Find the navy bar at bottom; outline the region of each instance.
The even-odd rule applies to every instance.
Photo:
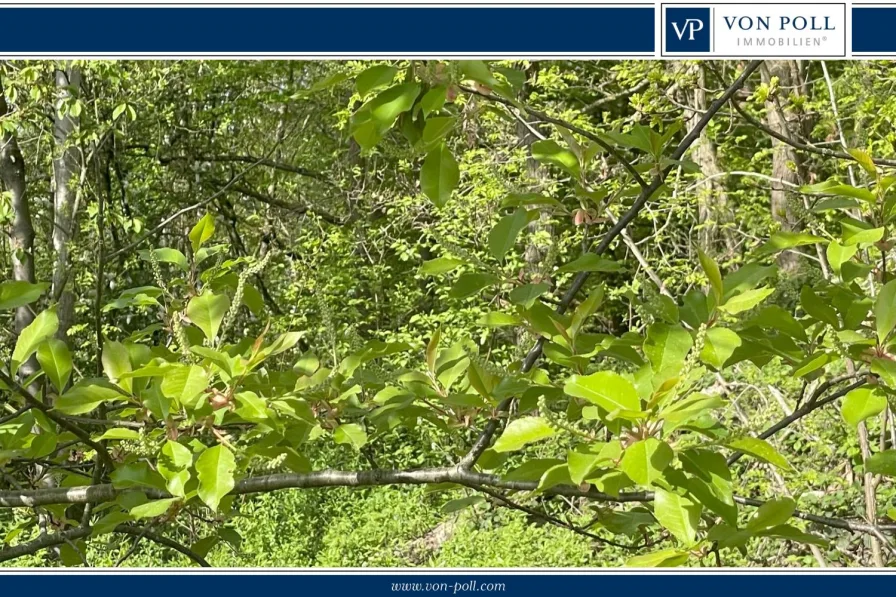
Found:
[[[550,54],[650,53],[654,51],[654,7],[472,7],[167,7],[64,7],[0,8],[0,53],[117,54],[185,53],[244,54],[380,53],[385,54]],[[65,31],[61,36],[52,32]]]
[[[490,595],[543,597],[547,595],[663,595],[669,597],[689,597],[702,594],[722,594],[726,597],[755,597],[759,595],[791,595],[810,594],[814,597],[838,596],[858,590],[891,595],[896,572],[857,574],[844,570],[828,573],[790,569],[776,573],[759,571],[750,574],[725,572],[717,575],[692,569],[693,574],[672,574],[647,571],[596,573],[509,573],[485,574],[470,572],[424,574],[356,573],[294,574],[272,573],[241,574],[232,572],[193,574],[156,573],[142,578],[131,576],[124,572],[115,574],[4,574],[0,570],[0,586],[6,595],[30,594],[38,583],[42,592],[58,592],[70,595],[99,595],[123,592],[130,597],[157,597],[175,587],[178,594],[277,595],[352,595],[376,597],[418,593],[433,596],[453,596]]]

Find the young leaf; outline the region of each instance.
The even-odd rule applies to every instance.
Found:
[[[493,446],[495,452],[509,452],[519,450],[527,444],[551,437],[555,432],[545,419],[531,416],[517,419],[510,422]]]
[[[171,506],[180,501],[180,497],[174,497],[147,502],[134,507],[129,510],[129,514],[135,519],[148,518],[154,518],[167,513]]]
[[[487,287],[501,282],[496,276],[486,273],[468,273],[460,276],[450,291],[449,296],[460,299],[469,297],[477,294]]]
[[[617,410],[632,411],[640,411],[640,399],[633,384],[615,372],[605,371],[585,376],[574,375],[565,383],[564,392],[568,395],[584,399],[610,412]]]
[[[890,449],[878,453],[871,456],[866,463],[866,468],[869,472],[882,475],[896,479],[896,449]]]
[[[460,175],[458,166],[450,150],[444,144],[428,153],[421,168],[420,181],[422,192],[439,208],[444,207],[447,203],[458,184]]]
[[[25,281],[9,281],[0,284],[0,310],[13,309],[32,303],[37,300],[50,285],[46,283],[35,284]]]
[[[701,249],[698,248],[698,256],[702,267],[709,281],[715,295],[717,303],[721,301],[723,290],[723,282],[718,264],[708,255]]]
[[[191,299],[187,307],[187,315],[194,324],[202,330],[209,343],[215,340],[223,320],[230,307],[230,298],[224,294],[215,294],[207,290],[201,294]]]
[[[355,86],[358,93],[361,98],[366,98],[372,90],[389,85],[399,71],[396,67],[388,65],[376,65],[366,69],[356,77]]]
[[[813,244],[826,244],[828,241],[824,238],[804,233],[784,231],[779,231],[771,236],[767,242],[753,253],[754,258],[772,255],[781,251],[801,246]]]
[[[700,505],[680,495],[661,489],[655,490],[654,513],[659,523],[681,542],[687,546],[692,546],[696,539],[696,535],[702,509]]]
[[[235,485],[234,474],[236,463],[232,452],[225,446],[220,444],[204,450],[197,460],[195,466],[199,482],[198,494],[200,498],[212,511],[216,511],[222,498],[230,492]]]
[[[649,486],[657,479],[661,477],[663,472],[672,461],[674,457],[674,453],[670,446],[664,442],[652,437],[633,444],[626,449],[620,462],[620,469],[633,481],[642,486]]]
[[[368,440],[367,434],[364,428],[358,424],[354,423],[349,423],[338,426],[334,431],[334,439],[335,443],[349,445],[358,450],[366,444]]]
[[[101,360],[104,371],[111,382],[115,383],[128,392],[132,391],[132,380],[128,378],[121,379],[123,375],[132,371],[129,353],[127,347],[120,343],[111,341],[104,342]]]
[[[175,441],[168,440],[162,448],[157,464],[158,471],[166,481],[166,487],[172,495],[184,497],[186,484],[191,475],[189,469],[193,459],[193,455],[189,448]]]
[[[192,229],[188,235],[194,254],[198,251],[205,242],[213,236],[215,229],[214,218],[210,213],[206,213]]]
[[[73,367],[72,358],[68,347],[64,341],[54,338],[49,338],[38,347],[36,356],[41,367],[59,394],[64,390],[70,378]]]
[[[703,362],[710,365],[716,369],[721,369],[734,352],[742,343],[741,338],[733,331],[726,328],[713,327],[706,331],[704,346],[699,356]]]
[[[769,443],[762,439],[746,436],[727,442],[726,446],[734,450],[746,453],[770,464],[772,464],[784,470],[790,471],[794,469],[787,460],[772,447]]]
[[[29,359],[43,341],[55,334],[58,328],[58,319],[55,306],[42,312],[26,327],[22,331],[17,339],[11,358],[10,374],[15,375],[22,364]]]
[[[892,280],[884,285],[877,297],[875,302],[874,311],[876,322],[876,329],[879,343],[884,344],[886,339],[896,326],[896,280]]]
[[[490,253],[498,260],[502,260],[509,250],[514,246],[517,237],[521,230],[526,227],[528,220],[528,212],[523,208],[518,208],[515,212],[502,218],[489,233],[488,241]]]
[[[762,287],[762,288],[750,290],[734,296],[727,300],[724,305],[720,305],[719,309],[727,313],[732,315],[752,309],[759,304],[774,292],[774,288]]]
[[[852,426],[856,426],[863,421],[882,412],[887,406],[887,400],[885,395],[881,392],[874,388],[858,388],[849,392],[844,398],[841,405],[841,413],[845,421]]]
[[[581,171],[578,159],[571,151],[563,148],[556,142],[552,140],[544,140],[533,143],[531,149],[533,158],[539,162],[551,164],[559,167],[576,178],[580,177]]]

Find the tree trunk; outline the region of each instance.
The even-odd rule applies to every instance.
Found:
[[[4,188],[11,196],[11,206],[14,213],[12,225],[8,231],[8,235],[12,258],[12,278],[17,281],[35,282],[33,253],[34,233],[26,191],[25,164],[15,134],[4,129],[0,134],[0,176]],[[34,320],[34,315],[28,305],[16,309],[14,328],[17,335]],[[7,116],[10,112],[0,80],[0,117]],[[20,368],[21,373],[25,378],[35,370],[34,358]]]
[[[80,174],[82,157],[80,149],[72,140],[72,135],[79,127],[79,118],[67,113],[60,117],[59,109],[73,97],[77,97],[81,82],[81,75],[77,68],[70,65],[55,72],[55,80],[57,95],[56,109],[54,113],[54,137],[56,142],[57,156],[53,161],[54,181],[54,223],[52,237],[55,259],[52,282],[52,292],[58,303],[57,312],[59,319],[58,338],[67,341],[68,331],[73,322],[74,308],[74,294],[72,290],[74,283],[70,254],[70,243],[75,232],[75,218],[77,187]]]
[[[693,146],[691,153],[692,160],[699,166],[704,178],[696,189],[699,228],[698,241],[701,247],[710,254],[731,257],[736,249],[736,240],[731,229],[727,228],[734,218],[725,187],[725,179],[720,176],[723,171],[719,161],[715,144],[704,129]],[[684,92],[685,103],[693,108],[686,121],[686,132],[690,133],[708,106],[706,94],[705,72],[702,64],[696,63],[689,68],[695,76],[694,87],[691,93]]]
[[[764,63],[761,72],[763,83],[767,85],[771,84],[773,78],[777,78],[778,92],[770,94],[766,102],[766,125],[773,130],[791,139],[800,127],[793,115],[788,113],[782,100],[789,94],[800,95],[804,94],[798,62],[789,60],[771,60]],[[801,226],[790,205],[790,186],[777,181],[799,185],[802,178],[799,157],[791,146],[772,138],[774,149],[772,171],[773,182],[770,201],[771,215],[780,225],[782,230],[797,231]],[[798,267],[798,255],[786,251],[779,254],[778,263],[783,272],[794,272]]]

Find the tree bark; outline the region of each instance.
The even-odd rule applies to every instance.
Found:
[[[692,147],[691,158],[700,168],[706,182],[698,187],[697,196],[698,221],[699,225],[698,240],[701,247],[711,255],[733,256],[737,244],[731,230],[726,227],[734,218],[722,177],[718,176],[723,172],[718,157],[716,145],[704,129]],[[693,108],[686,122],[686,132],[690,133],[708,106],[706,94],[705,71],[702,64],[697,63],[690,67],[695,79],[693,91],[684,93],[687,105]]]
[[[77,187],[82,157],[80,149],[72,140],[72,135],[79,128],[80,119],[68,112],[60,117],[59,110],[67,102],[76,96],[81,84],[80,70],[70,64],[55,71],[55,82],[57,95],[56,108],[54,112],[54,135],[58,157],[53,160],[54,182],[54,222],[52,236],[52,243],[55,253],[55,259],[52,282],[52,292],[58,303],[57,312],[59,319],[58,338],[68,341],[68,331],[73,322],[74,310],[73,276],[70,253],[70,243],[75,232],[76,222],[75,218]]]
[[[771,60],[765,62],[760,70],[763,83],[767,85],[771,84],[773,79],[777,78],[778,92],[770,94],[766,102],[766,125],[776,132],[789,138],[793,138],[800,128],[793,115],[788,113],[781,99],[788,93],[799,95],[804,94],[799,65],[795,60]],[[799,156],[791,146],[773,138],[772,143],[774,150],[771,176],[775,179],[798,185],[802,178]],[[775,181],[772,185],[770,204],[772,218],[780,224],[782,230],[789,231],[799,230],[800,224],[789,203],[789,190],[787,186]],[[793,272],[799,267],[798,256],[786,251],[779,254],[778,263],[783,273]]]
[[[14,215],[12,224],[8,231],[9,244],[11,249],[12,273],[13,280],[35,283],[33,254],[34,232],[27,195],[25,163],[14,133],[4,129],[0,133],[0,176],[4,188],[9,194]],[[34,320],[34,315],[28,305],[16,309],[14,326],[17,335]],[[0,83],[0,118],[4,118],[11,114],[1,82]],[[21,367],[21,374],[26,377],[34,371],[34,363],[32,359]]]

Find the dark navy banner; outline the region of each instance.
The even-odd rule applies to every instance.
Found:
[[[654,54],[655,9],[651,4],[620,7],[580,6],[553,7],[545,6],[392,6],[382,7],[223,7],[44,7],[0,8],[0,54],[113,55],[191,54],[200,55],[405,55],[558,55],[577,56]],[[66,31],[77,31],[78,35],[50,35],[54,23],[64,24]]]
[[[852,12],[852,47],[853,53],[865,53],[875,55],[889,55],[896,54],[896,7],[882,7],[866,5],[854,5]]]
[[[528,572],[490,574],[459,572],[451,574],[403,574],[386,572],[306,574],[216,572],[211,574],[188,574],[154,573],[142,579],[131,576],[136,573],[108,574],[42,574],[2,575],[3,594],[20,595],[33,593],[36,586],[40,586],[40,592],[62,592],[73,595],[125,593],[130,597],[158,597],[165,594],[282,595],[350,595],[376,597],[416,594],[451,596],[491,595],[544,597],[550,595],[608,595],[647,594],[684,597],[707,592],[733,597],[755,597],[759,595],[814,595],[818,597],[841,595],[853,592],[892,594],[894,574],[885,572],[857,574],[845,571],[807,573],[794,570],[748,574],[719,571],[715,574],[701,572],[672,574],[643,571],[621,573],[612,571],[601,575],[580,573],[566,574],[547,570],[536,573]]]

